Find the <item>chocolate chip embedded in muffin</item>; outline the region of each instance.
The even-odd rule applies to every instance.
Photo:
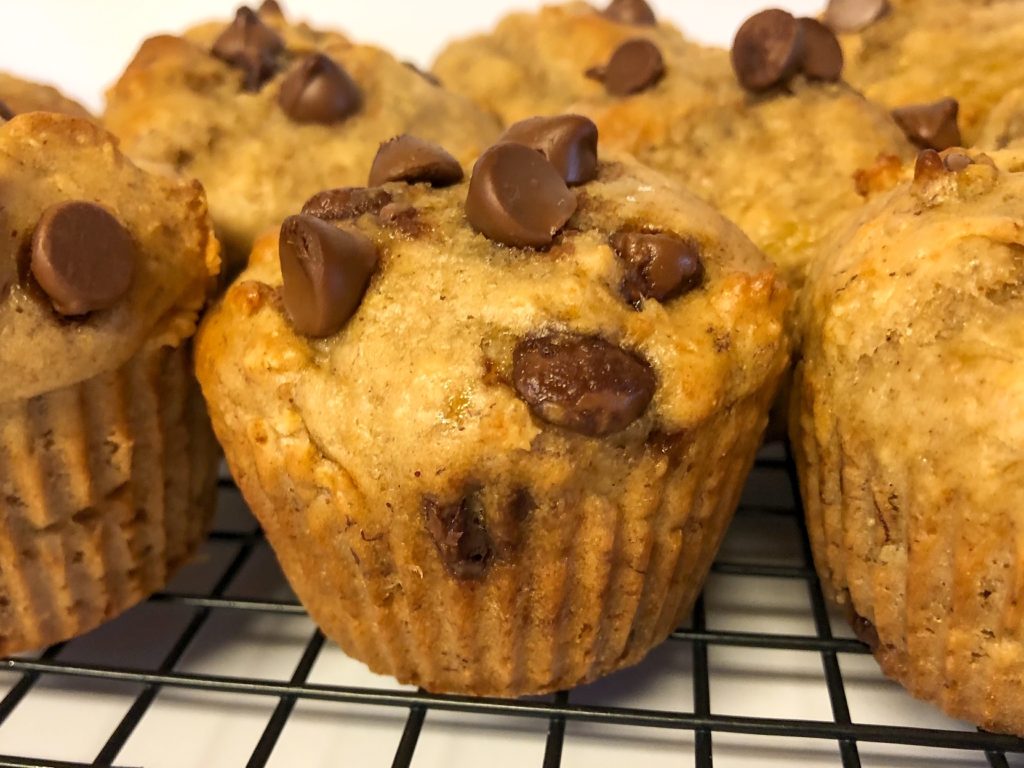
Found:
[[[13,111],[4,101],[0,100],[0,119],[8,120],[12,119],[15,115]]]
[[[400,181],[410,183],[428,183],[434,187],[445,187],[457,183],[463,179],[463,170],[458,161],[442,147],[408,134],[404,134],[381,144],[370,170],[369,181],[370,186],[378,186],[388,182]]]
[[[961,145],[962,139],[958,123],[959,105],[957,99],[945,98],[931,103],[911,105],[893,110],[892,115],[909,140],[921,148],[941,151],[948,148]]]
[[[245,89],[251,91],[257,91],[273,75],[277,68],[277,57],[284,49],[284,43],[275,31],[264,24],[250,8],[243,6],[236,13],[235,19],[221,34],[212,46],[212,55],[243,71]]]
[[[137,258],[137,247],[130,234],[116,218],[101,206],[86,201],[71,201],[53,205],[44,212],[33,235],[31,249],[31,272],[58,312],[67,316],[78,316],[112,307],[130,288]]]
[[[337,228],[313,216],[300,214],[286,219],[280,230],[279,253],[283,282],[283,297],[285,308],[297,331],[309,337],[320,338],[332,335],[341,329],[357,310],[378,261],[377,247],[362,234]]]
[[[513,353],[513,382],[515,390],[538,419],[591,437],[602,437],[623,430],[644,414],[654,395],[655,380],[649,364],[634,355],[598,337],[556,333],[520,341]]]
[[[392,195],[384,189],[359,187],[343,187],[322,191],[314,195],[302,206],[301,213],[327,220],[339,220],[354,219],[367,213],[379,213],[381,209],[392,201]]]
[[[576,211],[577,199],[555,167],[539,152],[518,144],[498,144],[485,152],[476,163],[470,182],[466,203],[466,215],[473,227],[491,240],[510,246],[540,248],[551,244],[554,237]]]
[[[792,14],[778,9],[771,9],[756,14],[745,21],[736,34],[731,51],[731,58],[734,70],[741,85],[750,91],[759,92],[765,91],[784,83],[799,71],[804,53],[804,28]]]
[[[582,116],[569,114],[550,117],[534,117],[512,124],[498,141],[520,144],[541,152],[558,171],[569,186],[586,183],[596,178],[598,170],[598,129],[591,119]]]
[[[832,30],[842,33],[851,33],[863,30],[885,15],[890,10],[890,4],[888,0],[830,0],[824,15],[824,21]]]
[[[485,526],[482,507],[478,489],[470,489],[463,498],[453,503],[445,504],[430,496],[424,498],[421,507],[427,530],[433,540],[446,567],[458,579],[477,579],[483,576],[492,559],[493,545]]]
[[[626,267],[622,287],[624,297],[637,308],[641,308],[645,298],[667,301],[693,290],[703,283],[705,272],[697,245],[693,242],[671,234],[620,231],[611,236],[610,242],[614,251]]]
[[[842,74],[844,59],[841,45],[833,31],[814,18],[801,18],[797,20],[802,30],[804,45],[800,69],[808,78],[830,82],[838,81]]]
[[[586,75],[603,83],[607,92],[615,96],[626,96],[647,90],[661,80],[665,73],[665,63],[659,48],[649,40],[643,39],[626,41],[616,49],[606,65],[588,70]]]
[[[358,87],[345,70],[325,54],[315,53],[304,58],[282,81],[278,101],[283,111],[295,122],[304,123],[330,124],[342,121],[359,111],[362,104],[362,96]]]
[[[656,16],[650,6],[643,0],[613,0],[601,13],[606,19],[622,24],[641,26],[652,26],[657,24]]]

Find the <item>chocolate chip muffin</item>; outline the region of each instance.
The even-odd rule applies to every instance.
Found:
[[[279,12],[265,6],[258,14],[243,6],[232,22],[201,25],[181,37],[161,36],[146,41],[119,81],[109,91],[105,122],[121,139],[126,154],[141,162],[200,179],[206,188],[217,228],[232,258],[247,256],[256,234],[279,223],[314,193],[322,188],[364,183],[379,142],[410,131],[429,140],[442,141],[464,162],[476,156],[498,133],[497,123],[463,98],[438,87],[434,82],[380,49],[351,43],[339,34],[312,30],[305,25],[289,24]]]
[[[977,140],[982,123],[1006,92],[1021,84],[1018,60],[1019,42],[1024,36],[1024,15],[1017,0],[833,0],[824,19],[842,34],[849,81],[869,97],[894,108],[951,99],[959,101],[961,125],[965,142],[971,145]]]
[[[826,587],[849,612],[855,628],[871,646],[883,669],[917,696],[935,702],[952,715],[992,730],[1024,734],[1024,625],[1019,598],[1022,581],[1020,511],[1024,506],[1024,370],[1021,284],[1024,279],[1024,173],[999,170],[1002,160],[954,149],[942,154],[929,150],[919,156],[914,180],[873,204],[814,266],[801,302],[805,338],[794,384],[791,428],[816,564]]]
[[[38,112],[18,116],[0,126],[0,232],[0,456],[0,655],[38,647],[87,631],[160,588],[202,540],[214,504],[217,450],[192,369],[189,341],[219,265],[219,252],[199,184],[173,181],[144,173],[121,155],[113,138],[87,120]]]
[[[91,118],[90,113],[82,106],[73,100],[65,96],[53,87],[21,79],[6,73],[0,72],[0,118],[7,120],[17,114],[35,111],[54,112],[82,118]]]
[[[870,102],[841,82],[843,56],[836,37],[821,23],[774,9],[754,16],[741,29],[731,52],[701,48],[688,42],[670,25],[655,25],[648,5],[639,0],[614,3],[602,13],[583,3],[549,7],[535,14],[512,14],[491,34],[455,44],[439,58],[435,69],[446,83],[471,95],[507,121],[535,110],[571,108],[595,120],[605,144],[629,151],[641,161],[681,181],[732,219],[778,264],[792,287],[802,285],[805,267],[818,243],[878,186],[890,186],[914,153],[904,132],[885,108]],[[501,87],[488,87],[492,78]]]
[[[788,351],[783,321],[789,294],[766,260],[739,230],[670,181],[624,157],[597,158],[597,128],[587,119],[572,115],[530,120],[480,156],[467,182],[451,154],[416,137],[402,137],[381,149],[374,166],[375,187],[323,191],[256,245],[248,267],[205,321],[198,340],[198,373],[230,465],[299,598],[327,635],[374,670],[435,691],[512,696],[565,688],[637,662],[689,612],[732,514],[758,444]]]
[[[601,11],[583,1],[545,7],[534,13],[513,13],[501,21],[494,31],[450,44],[437,59],[433,70],[448,88],[468,96],[507,125],[535,115],[550,115],[568,111],[587,115],[600,126],[603,144],[634,152],[666,142],[681,123],[697,112],[719,102],[724,86],[732,81],[726,52],[693,44],[668,22],[659,22],[645,0],[616,0]]]

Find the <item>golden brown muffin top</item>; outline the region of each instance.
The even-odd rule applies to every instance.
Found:
[[[335,184],[364,184],[379,143],[407,131],[444,143],[462,160],[469,161],[498,133],[498,124],[463,98],[448,92],[378,48],[350,43],[343,36],[289,23],[276,13],[255,13],[242,7],[234,21],[202,25],[180,37],[160,36],[146,41],[119,81],[109,90],[106,122],[121,139],[123,148],[133,159],[198,178],[206,187],[215,221],[228,249],[245,255],[259,232],[276,225],[314,192]]]
[[[178,182],[143,172],[122,155],[114,138],[88,120],[39,112],[17,116],[0,127],[0,233],[0,371],[0,402],[29,397],[87,379],[122,364],[145,344],[174,344],[191,335],[220,262],[202,190],[197,182]]]
[[[0,116],[7,117],[26,112],[39,111],[59,113],[82,118],[91,118],[90,113],[81,105],[61,93],[53,87],[24,80],[9,74],[0,72]]]
[[[741,232],[709,207],[663,177],[622,156],[607,157],[571,189],[561,180],[585,162],[561,165],[561,175],[536,150],[504,143],[485,152],[469,181],[441,188],[392,181],[376,188],[328,192],[309,201],[304,217],[287,219],[280,235],[261,238],[246,269],[203,323],[197,366],[205,390],[226,398],[243,391],[259,419],[246,428],[254,440],[266,428],[284,435],[307,430],[314,444],[373,499],[399,495],[404,480],[447,497],[470,477],[490,489],[511,488],[529,463],[523,457],[561,456],[546,468],[577,472],[563,457],[575,456],[582,466],[616,465],[657,440],[680,439],[714,415],[772,382],[785,364],[788,344],[782,323],[790,295],[761,254]],[[533,240],[535,247],[503,244]],[[232,418],[250,418],[226,407]]]
[[[1018,53],[1024,34],[1024,7],[1019,0],[904,0],[888,3],[889,10],[862,30],[841,36],[847,61],[847,77],[854,86],[863,90],[867,96],[893,108],[951,98],[959,100],[960,124],[966,143],[971,144],[977,139],[982,122],[1006,92],[1020,84]]]
[[[688,41],[674,26],[665,22],[625,23],[623,12],[608,14],[584,2],[547,6],[537,12],[509,14],[491,32],[450,44],[435,63],[434,71],[446,86],[473,99],[507,124],[535,115],[577,111],[592,118],[598,124],[605,144],[632,152],[667,140],[681,120],[728,97],[733,89],[728,57],[725,51],[704,47]],[[636,3],[612,3],[617,7]]]

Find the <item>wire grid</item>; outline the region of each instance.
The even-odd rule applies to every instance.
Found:
[[[815,633],[808,635],[709,630],[703,595],[697,602],[689,627],[675,631],[668,642],[686,642],[692,645],[693,712],[682,712],[573,703],[571,692],[563,691],[546,700],[503,700],[311,683],[307,680],[326,640],[319,630],[313,631],[288,682],[257,678],[178,672],[175,668],[214,610],[305,616],[305,610],[295,601],[227,598],[226,593],[263,538],[262,532],[213,531],[210,539],[237,544],[238,550],[212,589],[206,594],[161,593],[149,598],[149,604],[184,606],[193,612],[190,620],[160,663],[149,669],[61,662],[58,657],[65,644],[54,645],[34,659],[19,658],[3,660],[0,669],[21,675],[0,703],[0,726],[44,676],[97,679],[133,683],[142,689],[92,762],[53,761],[24,756],[0,755],[0,767],[82,768],[89,766],[128,768],[117,763],[120,752],[163,687],[277,698],[277,703],[246,765],[252,768],[266,765],[299,699],[404,709],[409,713],[391,765],[395,768],[411,766],[427,713],[435,711],[547,719],[548,725],[542,768],[560,767],[567,722],[573,721],[691,731],[694,735],[694,764],[699,768],[712,767],[715,733],[829,740],[838,744],[840,764],[845,768],[861,766],[858,744],[875,742],[982,752],[993,768],[1008,768],[1007,753],[1024,753],[1024,739],[979,732],[852,722],[838,654],[869,654],[868,648],[857,640],[833,636],[823,592],[814,571],[801,513],[792,459],[787,446],[780,458],[761,454],[754,473],[785,472],[795,501],[792,508],[776,509],[741,505],[739,514],[753,511],[798,516],[802,543],[802,563],[798,566],[717,561],[712,571],[731,575],[804,581],[809,588]],[[723,715],[712,712],[708,651],[714,646],[819,652],[831,707],[832,721]],[[223,480],[222,488],[237,492],[230,480]]]

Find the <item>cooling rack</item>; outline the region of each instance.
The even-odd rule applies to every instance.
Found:
[[[149,766],[448,766],[467,765],[601,768],[629,761],[646,766],[906,766],[1024,766],[1024,740],[977,731],[945,718],[882,678],[867,650],[829,610],[812,566],[787,448],[777,444],[762,451],[729,536],[691,619],[640,666],[578,690],[515,701],[429,694],[374,675],[341,654],[313,625],[285,585],[264,539],[229,478],[222,478],[217,522],[202,555],[162,593],[90,635],[0,663],[0,766],[107,767]]]

